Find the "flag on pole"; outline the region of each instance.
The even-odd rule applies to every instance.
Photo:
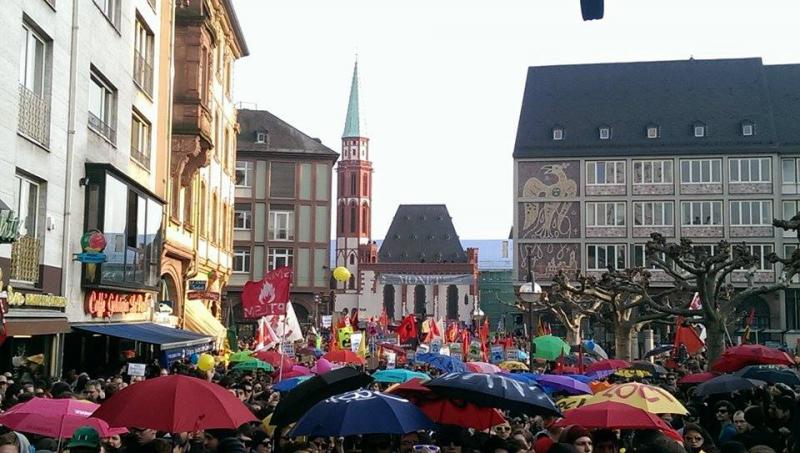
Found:
[[[399,339],[402,344],[413,338],[417,338],[417,333],[416,320],[413,314],[408,314],[403,320],[397,330]]]
[[[674,344],[674,350],[676,354],[680,350],[680,346],[684,346],[689,354],[692,355],[697,354],[705,345],[695,329],[690,326],[684,324],[684,318],[679,316],[676,320],[676,330]]]
[[[692,310],[701,310],[702,308],[702,301],[700,297],[699,292],[695,292],[689,307]]]
[[[277,336],[282,341],[292,342],[304,339],[301,328],[291,302],[286,303],[285,315],[274,315],[266,317],[272,329]]]
[[[245,319],[256,319],[263,316],[286,315],[286,306],[289,301],[290,288],[292,279],[292,269],[289,267],[280,267],[266,274],[262,280],[258,281],[249,281],[245,283],[242,293],[241,298],[242,305]]]
[[[278,344],[280,340],[271,327],[271,326],[266,317],[261,317],[258,322],[258,325],[256,338],[257,342],[256,346],[256,350],[269,349]]]
[[[743,336],[743,343],[748,343],[751,331],[751,327],[754,321],[755,315],[755,308],[751,306],[751,309],[745,325]]]

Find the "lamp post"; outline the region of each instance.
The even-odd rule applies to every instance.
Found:
[[[533,369],[533,344],[532,342],[534,329],[533,322],[533,309],[534,303],[540,301],[543,293],[541,286],[534,282],[532,263],[532,259],[529,252],[527,259],[527,282],[520,286],[518,294],[519,299],[528,304],[528,329],[530,341],[529,348],[529,368]]]

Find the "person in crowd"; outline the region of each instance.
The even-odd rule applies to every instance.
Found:
[[[83,390],[83,395],[86,400],[96,403],[100,403],[106,398],[103,392],[102,385],[99,380],[90,380],[87,381]]]
[[[492,428],[492,434],[498,437],[503,440],[506,440],[510,438],[512,429],[509,423],[503,423]]]
[[[748,431],[752,428],[745,419],[744,412],[743,410],[737,410],[733,415],[732,420],[738,434],[740,434]]]
[[[687,423],[684,427],[683,433],[684,445],[688,453],[712,453],[716,451],[715,445],[709,433],[704,428],[697,424],[693,423]]]
[[[733,439],[742,443],[749,449],[757,445],[776,445],[778,440],[772,431],[766,425],[766,417],[761,407],[757,406],[750,406],[745,410],[744,415],[746,422],[751,428],[744,432],[737,434]]]
[[[733,439],[737,433],[737,430],[732,420],[732,417],[735,409],[732,403],[726,400],[720,400],[715,405],[715,413],[716,419],[719,424],[719,432],[717,444],[720,445]]]
[[[619,453],[620,449],[618,436],[613,430],[607,429],[600,429],[594,431],[592,434],[592,438],[594,450],[595,453]]]
[[[577,425],[572,425],[567,427],[560,433],[559,442],[571,445],[576,449],[578,453],[592,453],[593,449],[593,441],[590,432],[584,427]]]
[[[236,430],[228,429],[209,429],[204,432],[205,435],[204,440],[205,453],[247,453],[248,451],[243,443],[239,438]]]
[[[102,450],[101,440],[98,432],[94,428],[87,426],[76,429],[66,446],[70,453],[100,453]]]

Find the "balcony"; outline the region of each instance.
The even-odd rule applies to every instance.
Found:
[[[45,147],[49,147],[50,121],[50,99],[41,97],[37,95],[23,85],[19,85],[20,101],[20,108],[18,122],[18,130],[27,137],[35,141]]]
[[[109,125],[92,113],[93,112],[88,112],[88,119],[89,127],[93,129],[93,130],[107,139],[113,144],[117,143],[116,142],[116,131]]]
[[[19,238],[17,242],[13,243],[11,254],[11,263],[10,280],[34,286],[39,282],[39,269],[40,240],[28,235]]]
[[[136,49],[134,57],[134,73],[133,75],[134,81],[147,95],[152,97],[153,83],[153,72],[152,65],[149,58],[148,58],[139,51]]]
[[[131,148],[131,158],[132,158],[143,166],[148,169],[150,168],[150,151],[147,145],[142,149],[137,149],[137,147],[132,145]]]

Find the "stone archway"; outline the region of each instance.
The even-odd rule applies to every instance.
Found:
[[[185,289],[185,284],[181,276],[182,263],[169,257],[162,257],[161,270],[161,292],[159,295],[159,302],[165,300],[170,300],[172,307],[172,314],[178,318],[178,326],[183,327],[184,312],[183,308]],[[153,309],[158,310],[158,305]]]
[[[459,317],[458,312],[459,312],[458,307],[459,298],[458,289],[456,285],[448,285],[447,290],[446,299],[447,303],[446,307],[447,317],[448,320],[458,320]]]
[[[424,285],[416,285],[414,289],[414,313],[424,318],[426,314],[426,289]]]
[[[383,308],[387,314],[388,318],[391,322],[395,317],[395,287],[390,284],[386,284],[383,289]]]

